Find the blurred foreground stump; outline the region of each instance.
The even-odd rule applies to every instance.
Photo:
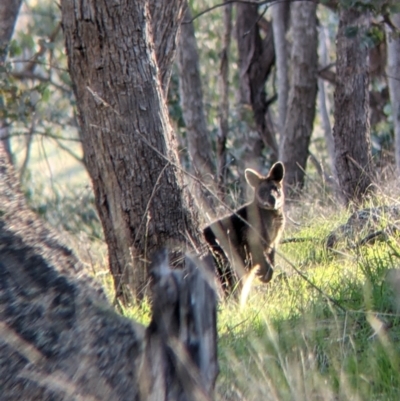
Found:
[[[154,261],[151,271],[154,297],[152,322],[147,328],[117,314],[108,303],[101,288],[89,277],[73,252],[63,245],[54,231],[45,226],[35,214],[28,209],[18,187],[18,183],[2,149],[0,149],[0,397],[1,401],[60,400],[210,400],[218,371],[216,344],[216,301],[211,270],[202,262],[187,257],[185,270],[174,271],[169,268],[167,252],[161,252]]]

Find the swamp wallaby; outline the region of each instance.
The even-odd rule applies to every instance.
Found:
[[[284,166],[281,162],[277,162],[271,168],[267,176],[263,176],[251,169],[245,169],[246,180],[255,189],[254,200],[238,209],[234,213],[212,223],[204,229],[204,236],[210,246],[216,262],[219,277],[223,288],[226,293],[232,292],[240,279],[244,278],[248,274],[256,275],[262,282],[267,283],[272,279],[275,248],[279,241],[283,231],[285,220],[283,211],[284,199],[283,188]]]

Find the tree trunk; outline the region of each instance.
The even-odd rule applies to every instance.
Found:
[[[390,27],[386,27],[387,49],[387,73],[389,88],[395,138],[395,155],[396,167],[399,173],[400,171],[400,37],[394,33]],[[391,16],[391,21],[400,32],[400,13]]]
[[[343,199],[346,204],[353,202],[359,203],[370,188],[372,181],[371,175],[372,167],[370,140],[369,105],[369,63],[368,56],[369,52],[367,46],[362,43],[363,35],[365,35],[370,23],[369,13],[359,11],[355,8],[347,9],[342,7],[339,12],[339,26],[337,36],[337,49],[335,101],[334,124],[333,134],[335,145],[335,162],[338,182]],[[357,29],[356,35],[348,36],[349,29],[353,31]]]
[[[129,2],[112,6],[104,0],[89,4],[82,0],[62,0],[62,21],[65,34],[69,66],[78,108],[85,162],[93,183],[97,206],[108,246],[110,267],[115,283],[116,296],[125,302],[129,288],[136,300],[142,298],[146,280],[149,255],[161,247],[169,244],[179,245],[179,249],[198,247],[202,240],[183,184],[177,151],[176,138],[171,128],[161,88],[149,23],[150,19],[146,0]],[[172,24],[178,19],[166,20],[160,17],[157,29],[168,30],[170,36],[176,36],[177,27]],[[181,1],[168,2],[174,4],[177,15],[181,12]]]
[[[12,36],[22,0],[2,0],[0,4],[0,66],[3,66],[7,57],[8,50],[8,46]],[[4,117],[0,115],[0,140],[7,153],[10,162],[12,162],[12,156],[9,137],[9,130]],[[0,108],[4,107],[2,100],[0,96]]]
[[[281,142],[280,159],[285,165],[285,186],[288,196],[296,195],[298,189],[301,189],[304,183],[305,172],[308,155],[309,144],[312,132],[316,106],[317,82],[317,40],[316,17],[316,4],[312,2],[296,2],[291,5],[291,35],[292,39],[291,54],[291,66],[292,66],[287,114],[283,137]]]
[[[2,207],[0,222],[0,378],[1,400],[20,400],[27,401],[46,400],[61,401],[84,400],[109,401],[135,400],[140,401],[205,401],[211,399],[218,370],[216,342],[216,301],[210,266],[186,257],[186,270],[171,270],[166,252],[160,253],[151,266],[153,285],[152,322],[147,328],[119,315],[110,307],[102,290],[86,273],[82,265],[71,251],[63,245],[52,230],[44,225],[33,212],[28,209],[14,173],[10,169],[3,150],[0,148],[0,202]]]
[[[226,185],[227,169],[227,160],[226,143],[229,131],[229,52],[231,40],[232,24],[232,5],[225,0],[226,4],[223,9],[223,24],[224,28],[222,40],[222,44],[220,68],[218,84],[219,104],[219,126],[217,140],[217,173],[219,190],[223,197],[226,192],[225,183]]]
[[[3,0],[0,5],[0,64],[3,64],[6,59],[7,55],[8,45],[10,41],[12,36],[19,11],[22,0]]]
[[[322,78],[318,78],[318,93],[319,105],[322,123],[328,155],[330,169],[333,177],[337,177],[335,166],[335,150],[331,124],[330,119],[330,103],[325,90],[325,82]],[[319,33],[319,43],[320,65],[324,67],[329,64],[328,51],[326,41],[327,39],[324,31],[324,27],[320,26]]]
[[[282,141],[287,111],[289,87],[288,68],[288,43],[286,37],[289,23],[290,11],[290,2],[276,2],[271,6],[272,14],[272,22],[274,38],[274,43],[276,58],[276,68],[278,92],[278,122],[279,132],[281,136],[280,141]]]
[[[275,57],[273,33],[271,23],[266,22],[267,32],[266,36],[263,40],[260,35],[258,23],[259,18],[258,9],[258,5],[254,4],[237,3],[237,36],[239,56],[240,80],[240,89],[241,103],[251,105],[257,130],[265,146],[270,149],[272,161],[277,160],[278,148],[275,136],[266,120],[266,115],[268,107],[265,89],[265,84],[275,61]]]
[[[184,5],[186,0],[161,1],[157,0],[148,0],[151,19],[152,37],[155,48],[157,64],[159,69],[159,74],[163,92],[166,97],[171,74],[171,68],[175,59],[177,43],[177,34],[184,16]]]
[[[191,163],[195,176],[197,176],[203,185],[193,182],[201,204],[206,210],[210,208],[215,209],[217,199],[205,188],[208,188],[212,193],[217,194],[215,174],[215,168],[213,161],[210,135],[207,128],[207,124],[203,104],[203,95],[199,65],[199,59],[196,40],[193,23],[191,22],[192,16],[189,7],[186,2],[186,10],[184,20],[184,24],[182,24],[178,47],[178,58],[180,100],[187,132],[188,146]]]

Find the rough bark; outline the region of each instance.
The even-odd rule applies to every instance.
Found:
[[[148,255],[163,246],[170,244],[179,245],[179,249],[196,248],[201,244],[201,237],[183,184],[177,151],[176,137],[170,125],[161,87],[149,23],[150,19],[146,1],[125,2],[112,5],[104,0],[89,4],[83,0],[62,0],[62,20],[66,41],[69,69],[77,102],[85,162],[93,183],[96,202],[108,246],[110,268],[114,278],[116,295],[124,301],[129,288],[137,300],[142,296],[147,277]],[[158,22],[159,29],[166,29],[170,22],[160,18]],[[180,12],[180,0],[174,2],[176,13]],[[171,29],[170,34],[175,35],[177,29]]]
[[[120,400],[183,400],[210,400],[218,370],[216,355],[216,305],[215,293],[210,283],[209,268],[189,257],[184,271],[171,271],[165,251],[159,255],[152,268],[154,298],[152,322],[147,328],[117,314],[108,303],[102,290],[86,273],[83,267],[71,250],[64,246],[52,229],[46,227],[26,205],[23,195],[18,191],[16,178],[7,163],[4,151],[0,149],[0,374],[1,400],[48,401],[95,400],[99,401]]]
[[[237,37],[239,57],[240,81],[240,97],[243,104],[251,105],[257,130],[265,146],[269,148],[271,152],[271,157],[273,161],[277,159],[278,151],[278,147],[275,136],[266,118],[268,106],[265,89],[265,84],[275,61],[275,57],[273,33],[272,27],[270,22],[266,22],[267,31],[264,39],[261,38],[258,23],[259,18],[258,9],[258,5],[254,4],[237,3],[237,10]]]
[[[387,75],[390,97],[395,138],[395,158],[397,171],[400,171],[400,36],[396,35],[390,27],[386,27],[387,49]],[[395,14],[390,17],[393,24],[400,32],[400,14]]]
[[[213,194],[217,194],[215,182],[215,167],[213,161],[210,135],[207,126],[206,118],[203,105],[203,94],[200,74],[198,50],[190,8],[186,2],[185,22],[182,26],[179,40],[177,61],[179,73],[180,100],[187,133],[188,147],[192,169],[203,185],[194,183],[201,205],[207,209],[209,208],[214,209],[216,204],[216,198],[206,189],[209,189]]]
[[[274,43],[276,58],[276,69],[278,89],[278,120],[279,132],[282,136],[286,119],[288,99],[289,89],[288,64],[288,56],[289,52],[288,47],[288,43],[286,37],[289,23],[290,9],[290,2],[276,2],[271,6],[272,14],[272,22],[274,37]]]
[[[154,0],[148,0],[151,19],[152,36],[156,54],[156,58],[159,70],[160,81],[164,95],[166,96],[171,75],[171,68],[174,61],[177,45],[177,36],[184,14],[184,8],[185,0],[162,1]]]
[[[232,25],[232,4],[227,3],[223,9],[223,28],[224,26],[222,41],[222,45],[220,66],[218,86],[219,98],[219,123],[217,141],[217,168],[218,184],[221,194],[225,194],[225,186],[227,174],[227,160],[226,143],[229,131],[229,52],[231,39]]]
[[[333,134],[335,145],[335,162],[338,182],[343,200],[347,204],[352,202],[359,203],[370,188],[372,181],[372,167],[370,139],[369,106],[369,71],[368,48],[362,44],[362,37],[369,26],[370,20],[368,13],[361,12],[356,9],[349,9],[341,8],[339,14],[339,26],[337,36],[336,86],[334,95],[335,105]],[[356,34],[349,38],[347,34],[351,28],[354,33],[354,27],[358,28]]]
[[[9,42],[10,42],[18,15],[22,0],[3,0],[0,4],[0,66],[4,65],[7,55]],[[9,131],[5,120],[0,115],[0,139],[8,155],[9,160],[12,161],[12,156],[9,138]]]
[[[286,174],[285,179],[285,188],[289,196],[297,195],[297,190],[303,187],[310,139],[312,134],[316,105],[317,83],[317,40],[316,17],[316,4],[312,2],[296,2],[291,5],[291,35],[292,39],[291,52],[291,71],[290,88],[286,121],[280,149],[280,159],[285,165]]]
[[[4,63],[7,55],[7,51],[8,45],[13,33],[15,24],[19,11],[22,0],[3,0],[0,5],[0,63]]]

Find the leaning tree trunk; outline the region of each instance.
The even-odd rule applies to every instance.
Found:
[[[390,95],[395,137],[395,157],[397,170],[400,172],[400,37],[390,27],[386,27],[387,49],[387,73]],[[391,16],[391,21],[400,32],[400,13]]]
[[[200,182],[193,183],[196,189],[201,206],[207,210],[210,209],[214,210],[217,203],[216,195],[217,191],[215,175],[216,170],[213,161],[210,135],[208,131],[206,118],[203,105],[203,94],[200,74],[199,59],[195,34],[190,9],[185,1],[186,10],[184,20],[182,24],[181,29],[178,46],[177,62],[179,73],[180,102],[186,127],[188,147],[193,172]]]
[[[151,266],[154,297],[152,305],[152,322],[147,328],[117,314],[109,304],[102,290],[86,273],[83,266],[70,249],[64,246],[51,228],[46,227],[27,206],[0,143],[0,202],[2,210],[0,220],[0,399],[28,401],[45,400],[61,401],[84,400],[111,401],[135,400],[140,401],[210,401],[218,372],[216,338],[216,301],[210,266],[188,257],[185,270],[171,270],[166,251],[159,253]]]
[[[316,17],[316,3],[310,2],[294,2],[291,6],[291,35],[292,39],[291,52],[291,71],[290,88],[286,121],[280,147],[280,159],[285,165],[285,187],[289,196],[294,194],[303,186],[308,155],[308,150],[313,127],[316,105],[317,83],[317,40]]]
[[[0,66],[2,68],[7,57],[8,46],[12,36],[22,0],[2,0],[0,4]],[[9,131],[4,117],[1,112],[0,117],[0,139],[8,155],[10,162],[12,162],[12,155],[10,145],[10,141],[8,137]],[[3,101],[0,96],[0,108],[4,107]]]
[[[335,147],[335,163],[338,181],[342,197],[346,205],[352,202],[359,203],[370,188],[372,181],[372,160],[370,142],[369,101],[369,50],[362,42],[370,23],[369,14],[354,8],[348,9],[341,7],[339,13],[340,20],[337,36],[336,86],[334,97],[335,105],[334,118],[335,122],[333,132]],[[348,32],[357,28],[357,34],[349,37]]]
[[[239,57],[240,79],[240,99],[243,104],[251,105],[257,130],[264,144],[271,152],[271,157],[274,162],[277,158],[278,146],[276,140],[275,135],[267,121],[266,116],[268,106],[265,89],[265,85],[275,60],[274,42],[272,26],[270,22],[265,22],[266,30],[266,36],[262,40],[259,30],[259,23],[258,5],[254,4],[245,4],[237,3],[237,37]]]
[[[0,65],[3,64],[6,59],[7,55],[8,46],[12,36],[22,0],[2,0],[0,7]]]
[[[167,79],[168,74],[160,75],[153,46],[148,5],[144,0],[114,4],[101,0],[90,4],[82,0],[62,0],[62,21],[65,34],[69,66],[78,108],[85,162],[93,183],[97,207],[102,223],[109,252],[109,262],[115,285],[116,295],[124,301],[129,288],[136,299],[141,298],[146,281],[149,255],[164,245],[178,245],[180,249],[198,247],[201,242],[199,230],[183,185],[177,152],[176,137],[170,125],[161,85],[160,78]],[[157,30],[168,30],[165,36],[176,37],[181,17],[166,20],[160,15],[157,22]],[[182,15],[182,5],[180,0],[175,0],[167,3],[175,10],[174,16]],[[172,51],[170,45],[164,52]],[[171,58],[163,56],[169,62]]]

